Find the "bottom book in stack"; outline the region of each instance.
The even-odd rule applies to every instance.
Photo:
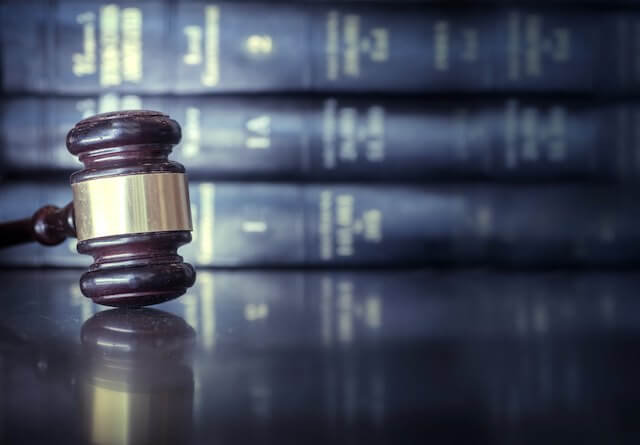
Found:
[[[412,265],[423,264],[573,265],[630,265],[640,263],[640,208],[636,205],[640,194],[630,189],[595,186],[490,186],[486,185],[432,186],[337,184],[222,183],[200,182],[190,184],[193,223],[193,242],[181,248],[180,253],[196,266],[248,267]],[[71,190],[67,184],[11,183],[0,186],[0,221],[29,217],[39,206],[48,203],[62,206],[71,199]],[[4,250],[0,262],[6,265],[85,266],[92,260],[75,252],[74,241],[55,247],[19,246]]]

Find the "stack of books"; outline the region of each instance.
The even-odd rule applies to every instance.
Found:
[[[67,175],[80,167],[65,148],[65,134],[79,120],[98,113],[123,109],[154,109],[168,114],[182,125],[183,137],[172,158],[184,164],[190,177],[194,242],[180,250],[186,260],[203,267],[460,265],[487,264],[510,266],[626,266],[640,263],[640,197],[635,185],[640,174],[640,104],[633,95],[640,91],[640,12],[628,7],[605,9],[593,4],[519,6],[497,2],[480,6],[442,6],[436,3],[296,2],[277,3],[142,1],[85,2],[58,0],[46,2],[9,2],[1,5],[2,173],[0,220],[26,217],[44,203],[63,205],[71,198]],[[54,248],[18,247],[5,252],[0,261],[12,265],[84,265],[90,262],[69,244]]]

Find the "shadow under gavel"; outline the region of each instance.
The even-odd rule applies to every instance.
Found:
[[[0,248],[35,241],[45,245],[56,245],[71,237],[78,237],[78,253],[91,255],[95,260],[79,281],[83,294],[97,303],[112,306],[141,306],[160,303],[181,296],[195,281],[195,269],[176,253],[179,247],[190,242],[192,225],[187,181],[184,166],[168,159],[171,149],[181,140],[181,129],[176,121],[159,112],[136,110],[101,114],[81,121],[67,134],[67,149],[84,164],[84,168],[70,175],[74,201],[61,209],[48,205],[37,210],[31,218],[0,224]]]

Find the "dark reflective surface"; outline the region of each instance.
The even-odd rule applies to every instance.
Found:
[[[179,300],[142,310],[107,310],[82,297],[77,287],[78,271],[21,272],[3,270],[0,321],[0,443],[220,443],[636,443],[640,437],[639,417],[640,323],[639,276],[634,273],[503,273],[487,271],[265,272],[200,272],[195,287]]]
[[[190,364],[189,354],[195,341],[195,331],[181,318],[173,314],[151,309],[132,310],[109,310],[97,313],[83,324],[81,332],[82,354],[81,389],[81,414],[84,419],[85,436],[90,443],[108,444],[115,443],[156,444],[188,442],[191,435],[193,396],[193,376]]]

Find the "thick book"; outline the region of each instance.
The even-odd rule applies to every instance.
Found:
[[[4,3],[0,8],[2,87],[7,92],[71,93],[75,94],[104,92],[171,93],[345,91],[433,92],[548,91],[637,91],[640,84],[637,55],[640,51],[640,13],[630,9],[556,8],[491,6],[448,8],[431,5],[368,3],[269,3],[144,1],[88,2],[62,0],[47,2]]]
[[[487,186],[420,186],[245,183],[202,183],[191,183],[192,214],[195,227],[192,243],[180,249],[185,259],[201,266],[240,267],[263,266],[355,266],[480,264],[553,266],[558,265],[636,265],[640,263],[639,194],[636,190],[604,187],[548,186],[495,187]],[[29,216],[39,204],[50,203],[64,205],[71,195],[67,185],[16,184],[0,187],[0,221]],[[4,251],[0,261],[6,264],[86,266],[90,258],[75,253],[72,244],[52,248],[21,246]]]
[[[196,282],[184,297],[162,304],[156,308],[177,314],[198,331],[200,345],[206,349],[237,346],[237,342],[227,343],[229,332],[235,332],[235,338],[247,338],[259,348],[279,346],[319,348],[354,342],[362,344],[393,342],[400,340],[429,341],[463,339],[502,339],[513,336],[523,341],[539,341],[548,334],[566,335],[606,333],[616,329],[637,333],[640,325],[640,301],[637,297],[640,276],[632,271],[554,271],[530,272],[477,269],[310,270],[289,269],[285,270],[199,270]],[[80,270],[0,270],[0,279],[3,284],[3,328],[22,335],[1,336],[3,346],[24,347],[26,338],[41,338],[47,341],[68,337],[77,343],[79,324],[105,308],[82,296],[79,286]],[[256,329],[255,322],[261,322],[263,329]],[[6,317],[11,313],[19,313],[20,317]],[[69,344],[64,350],[72,352]]]
[[[313,97],[190,96],[186,97],[121,95],[112,93],[99,96],[65,97],[40,97],[18,96],[1,102],[0,128],[2,169],[10,176],[25,177],[57,174],[61,177],[80,167],[76,157],[69,154],[65,145],[65,135],[79,120],[97,113],[122,109],[154,109],[167,113],[182,125],[182,143],[173,150],[172,158],[184,164],[191,178],[204,180],[351,181],[441,182],[446,181],[546,182],[573,181],[596,182],[629,182],[637,180],[640,170],[639,136],[634,127],[640,118],[640,102],[587,101],[575,99],[538,100],[517,96],[476,101],[466,99],[330,96]]]

